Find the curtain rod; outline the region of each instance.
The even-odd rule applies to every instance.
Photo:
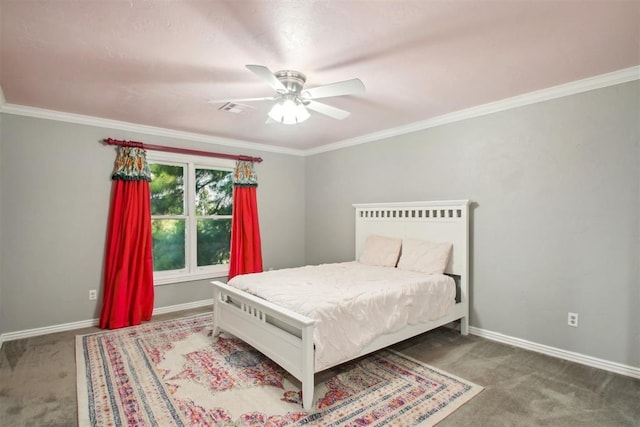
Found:
[[[135,141],[130,141],[118,140],[110,138],[107,138],[102,140],[106,145],[129,146],[139,147],[145,149],[168,152],[183,154],[187,154],[229,159],[261,163],[263,159],[259,157],[255,157],[242,155],[236,155],[204,151],[181,148],[172,147],[149,144]]]

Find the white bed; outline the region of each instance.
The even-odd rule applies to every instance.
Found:
[[[311,410],[315,373],[459,319],[461,334],[468,334],[468,255],[469,237],[468,200],[456,201],[362,204],[355,204],[355,260],[360,259],[367,237],[373,235],[451,243],[453,247],[445,273],[456,278],[457,285],[456,300],[452,308],[434,317],[432,310],[418,311],[419,315],[406,315],[410,321],[390,325],[389,332],[377,334],[354,350],[336,354],[323,352],[324,347],[315,346],[314,338],[322,345],[332,341],[327,331],[321,332],[323,324],[321,315],[316,316],[312,308],[306,311],[288,300],[288,295],[295,292],[295,288],[280,292],[270,279],[288,281],[294,269],[277,272],[268,272],[252,278],[261,280],[247,281],[251,277],[236,276],[236,286],[244,287],[249,293],[218,281],[212,282],[214,287],[214,336],[223,330],[245,341],[280,365],[302,383],[303,408]],[[262,293],[267,298],[274,298],[278,304],[252,294]],[[262,288],[251,289],[251,282],[262,284]],[[393,270],[389,267],[377,267],[382,269]],[[336,342],[343,343],[336,335]],[[324,303],[332,303],[329,297]],[[380,312],[376,310],[375,315],[380,317]],[[305,267],[306,271],[313,267]]]
[[[452,278],[443,274],[429,274],[387,266],[369,265],[354,261],[341,263],[315,265],[236,276],[228,285],[271,302],[279,306],[315,320],[313,340],[315,346],[314,367],[316,371],[340,364],[357,356],[363,348],[380,335],[395,332],[408,324],[414,324],[437,319],[447,314],[455,304],[456,286]]]

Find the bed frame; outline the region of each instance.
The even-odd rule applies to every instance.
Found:
[[[358,260],[367,235],[374,234],[392,237],[409,238],[453,243],[452,254],[445,273],[457,279],[457,291],[456,304],[448,315],[434,321],[407,326],[396,332],[380,336],[363,349],[354,359],[459,319],[461,334],[468,335],[469,317],[469,222],[468,213],[469,200],[446,201],[355,204],[355,255]],[[313,336],[315,320],[283,308],[218,281],[213,281],[214,299],[214,336],[225,331],[243,340],[277,363],[302,383],[302,405],[305,410],[311,410],[314,388],[314,351]]]

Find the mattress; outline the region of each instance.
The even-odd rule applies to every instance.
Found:
[[[455,304],[456,288],[454,280],[446,275],[432,275],[394,268],[365,265],[355,262],[326,264],[278,270],[237,276],[229,281],[229,285],[316,320],[313,338],[315,347],[315,367],[317,371],[356,357],[364,347],[380,335],[397,331],[405,326],[438,319],[448,314]]]

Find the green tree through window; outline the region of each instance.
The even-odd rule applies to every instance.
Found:
[[[226,171],[197,168],[195,176],[196,211],[197,221],[197,266],[224,264],[229,264],[232,204],[232,194],[233,184],[231,172]]]
[[[184,167],[172,165],[155,164],[151,163],[152,180],[150,184],[151,196],[152,230],[154,271],[160,271],[184,269],[186,265],[185,252],[185,226],[186,222],[184,198]]]

